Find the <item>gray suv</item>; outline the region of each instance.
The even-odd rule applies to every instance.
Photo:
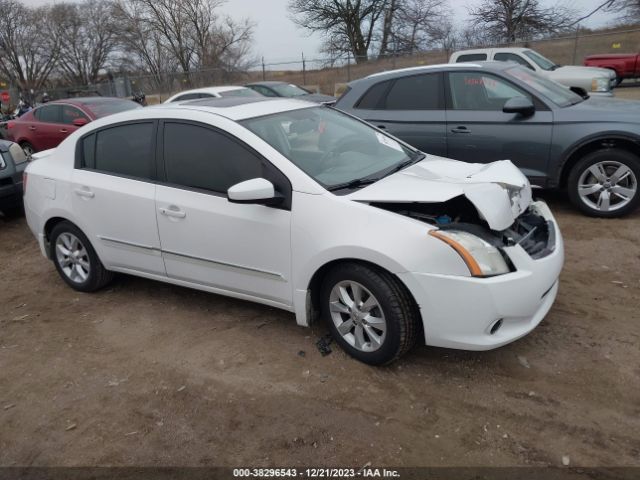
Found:
[[[640,176],[640,102],[605,98],[589,98],[584,91],[573,91],[514,63],[506,62],[482,62],[411,68],[380,73],[350,83],[346,92],[337,102],[336,107],[365,120],[427,153],[470,162],[485,163],[509,158],[528,176],[532,184],[545,188],[567,188],[572,203],[586,214],[602,217],[616,217],[632,212],[640,202],[638,183]]]

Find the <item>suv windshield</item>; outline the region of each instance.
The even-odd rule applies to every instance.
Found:
[[[534,90],[539,93],[548,98],[560,107],[567,107],[584,101],[584,99],[570,90],[569,88],[548,79],[535,72],[520,66],[515,66],[504,71],[510,75],[525,83]]]
[[[312,107],[244,120],[243,125],[268,143],[328,190],[335,191],[347,191],[370,184],[421,159],[420,153],[404,146],[392,138],[345,114],[326,107]]]
[[[525,50],[523,53],[537,64],[541,69],[548,71],[556,70],[559,66],[550,60],[536,52],[531,50]]]
[[[280,96],[285,97],[293,97],[307,95],[309,94],[309,92],[295,85],[291,84],[277,84],[270,87],[280,95]]]

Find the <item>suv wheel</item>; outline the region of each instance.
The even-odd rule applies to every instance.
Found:
[[[28,142],[23,142],[19,145],[23,150],[27,158],[30,160],[32,156],[35,152],[35,148]]]
[[[337,266],[328,273],[323,282],[321,293],[321,308],[323,317],[327,322],[335,340],[351,356],[365,363],[373,365],[382,365],[392,362],[404,354],[414,345],[419,331],[419,314],[416,306],[408,291],[397,279],[390,274],[358,263],[346,263]]]
[[[63,221],[55,226],[51,234],[51,256],[58,272],[65,282],[74,289],[83,292],[93,292],[105,286],[113,277],[113,273],[106,270],[102,264],[86,236],[74,225],[69,222]]]
[[[640,178],[640,159],[635,155],[624,150],[616,149],[603,149],[587,155],[576,164],[571,171],[568,180],[569,195],[573,204],[587,215],[608,218],[622,216],[634,210],[640,203],[640,194],[638,190],[638,182]]]

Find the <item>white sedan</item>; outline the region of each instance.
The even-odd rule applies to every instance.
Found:
[[[44,256],[52,260],[64,282],[78,291],[94,291],[109,283],[115,271],[266,304],[293,312],[299,325],[307,326],[318,317],[325,319],[337,342],[353,357],[370,364],[386,364],[408,351],[419,337],[428,345],[484,351],[512,342],[534,329],[551,308],[558,290],[558,279],[563,263],[563,244],[558,225],[544,202],[532,202],[529,181],[508,161],[485,164],[469,164],[426,155],[361,121],[328,107],[289,99],[226,98],[129,111],[92,122],[68,137],[56,150],[40,153],[27,169],[25,201],[26,217]]]
[[[191,100],[211,98],[238,97],[256,97],[260,98],[264,96],[250,88],[239,86],[220,86],[216,87],[208,87],[183,91],[171,97],[164,102],[165,104],[169,103],[182,102]]]

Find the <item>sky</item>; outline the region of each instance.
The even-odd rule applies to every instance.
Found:
[[[237,19],[247,17],[251,18],[256,23],[254,47],[253,52],[257,58],[264,57],[266,63],[272,63],[292,61],[300,61],[303,51],[307,59],[319,56],[319,49],[323,38],[317,34],[311,34],[307,31],[296,26],[291,20],[287,8],[288,0],[227,0],[226,4],[220,8],[220,12]],[[449,0],[457,22],[462,24],[467,17],[467,6],[472,6],[481,0]],[[586,14],[595,8],[603,0],[565,0],[564,3],[581,14]],[[586,27],[596,27],[605,25],[614,21],[614,17],[609,14],[598,13],[583,24]],[[22,0],[27,5],[38,5],[54,3],[55,0]],[[555,0],[540,0],[544,4],[550,5],[555,4]]]

